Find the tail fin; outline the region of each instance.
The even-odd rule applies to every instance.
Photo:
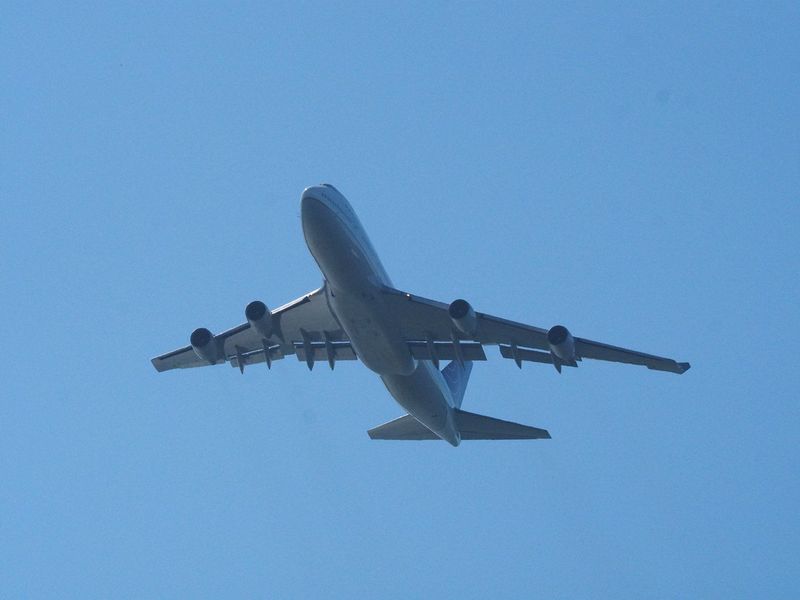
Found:
[[[460,363],[457,361],[452,361],[442,370],[442,374],[451,392],[456,408],[460,408],[462,403],[473,364],[471,360]]]

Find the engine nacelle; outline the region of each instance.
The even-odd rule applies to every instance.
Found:
[[[251,327],[256,331],[264,338],[270,338],[272,331],[272,314],[263,302],[257,300],[248,304],[245,311],[246,318]]]
[[[465,300],[461,299],[457,299],[450,304],[448,308],[448,313],[455,327],[461,332],[470,338],[475,338],[478,328],[478,323],[476,314],[470,304]]]
[[[192,332],[190,339],[190,343],[197,356],[202,359],[214,364],[223,357],[215,336],[208,329],[202,328],[198,328]]]
[[[574,363],[576,359],[574,339],[566,327],[560,325],[556,325],[549,330],[547,336],[548,342],[552,353],[557,357],[566,363]]]

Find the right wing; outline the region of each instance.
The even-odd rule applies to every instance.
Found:
[[[272,311],[272,334],[265,339],[247,323],[242,324],[216,335],[215,338],[221,346],[223,358],[217,362],[229,361],[236,366],[267,361],[267,351],[271,360],[280,359],[286,355],[297,353],[312,366],[315,356],[321,355],[327,343],[335,351],[337,361],[356,358],[349,348],[349,340],[328,305],[324,286]],[[152,363],[158,372],[179,368],[191,368],[214,364],[198,356],[190,344],[152,359]]]
[[[499,345],[504,358],[513,358],[519,366],[523,360],[555,364],[547,337],[548,330],[483,313],[476,312],[478,327],[474,340],[480,344]],[[428,299],[387,287],[383,291],[384,304],[398,319],[403,337],[408,340],[452,340],[455,334],[453,322],[448,313],[448,304]],[[614,346],[586,339],[574,337],[576,359],[586,358],[645,366],[649,369],[681,374],[690,368],[689,363],[679,363],[672,359]],[[557,367],[578,365],[558,362]]]

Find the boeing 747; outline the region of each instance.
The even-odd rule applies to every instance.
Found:
[[[502,357],[513,360],[520,369],[524,361],[551,364],[560,373],[563,367],[576,367],[584,359],[596,359],[644,366],[649,369],[683,374],[690,364],[575,337],[562,325],[544,329],[477,312],[466,300],[458,299],[448,304],[431,300],[395,288],[348,200],[329,183],[307,188],[301,196],[301,218],[305,241],[323,276],[323,286],[271,312],[263,302],[256,300],[245,307],[246,322],[216,335],[204,327],[193,331],[189,345],[151,359],[157,371],[230,363],[244,373],[245,366],[264,362],[269,369],[274,361],[293,354],[310,368],[324,360],[332,370],[338,360],[359,360],[381,378],[389,392],[408,414],[367,431],[372,439],[399,440],[444,440],[456,447],[462,440],[551,438],[546,430],[467,412],[460,408],[474,361],[485,361],[485,345],[498,345]],[[440,361],[450,361],[440,371]]]

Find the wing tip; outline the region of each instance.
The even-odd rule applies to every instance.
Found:
[[[168,369],[165,367],[163,362],[160,357],[156,357],[151,359],[151,363],[156,370],[158,372],[162,372]]]
[[[688,362],[680,362],[682,363],[677,363],[677,364],[679,368],[678,374],[682,374],[689,370],[691,368],[691,364]]]

